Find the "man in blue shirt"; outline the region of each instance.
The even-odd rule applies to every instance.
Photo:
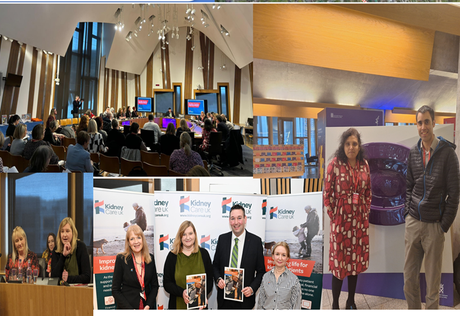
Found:
[[[67,150],[66,169],[73,171],[89,172],[93,172],[92,162],[90,158],[90,154],[87,150],[88,145],[90,141],[90,135],[84,131],[80,131],[77,136],[77,145],[70,145]]]

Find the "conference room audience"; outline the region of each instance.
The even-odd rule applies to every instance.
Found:
[[[131,123],[130,132],[126,137],[125,146],[129,149],[137,149],[147,151],[147,148],[141,137],[138,135],[139,129],[139,124],[135,122]]]
[[[90,154],[87,150],[91,138],[88,133],[84,131],[80,131],[77,136],[77,142],[75,145],[71,145],[67,148],[66,169],[70,171],[93,172],[93,168],[91,159]]]
[[[81,117],[79,124],[76,130],[76,134],[77,134],[81,131],[87,131],[88,127],[89,118],[85,115]]]
[[[49,143],[43,140],[44,136],[44,126],[41,124],[35,125],[32,131],[32,140],[27,142],[24,147],[23,157],[29,160],[31,159],[33,154],[38,147],[44,145],[49,147],[52,153],[51,159],[49,163],[53,164],[57,164],[59,160],[58,156],[55,154],[51,147]]]
[[[18,124],[13,134],[13,141],[11,144],[10,149],[10,153],[13,155],[17,155],[22,156],[24,151],[25,144],[27,143],[27,126],[24,124]]]
[[[98,131],[97,128],[97,124],[95,120],[91,119],[88,124],[88,133],[90,136],[90,140],[88,148],[89,153],[105,153],[107,150],[104,142],[103,137]]]
[[[167,155],[171,155],[174,150],[180,148],[179,140],[180,139],[175,136],[175,128],[173,123],[169,123],[166,130],[165,134],[160,137],[161,151],[161,153]]]
[[[41,257],[45,259],[46,265],[46,276],[50,276],[51,270],[51,259],[55,249],[56,241],[56,237],[54,233],[49,233],[47,239],[47,247],[45,251],[43,253]]]
[[[61,284],[83,283],[86,284],[90,282],[91,278],[91,270],[89,257],[85,243],[78,239],[78,232],[71,217],[66,217],[61,222],[58,230],[56,256],[53,255],[51,263],[51,277],[59,277],[61,280]]]
[[[112,288],[112,294],[117,305],[117,309],[142,309],[147,310],[152,309],[156,309],[156,299],[159,287],[156,267],[153,255],[149,253],[148,245],[142,229],[138,225],[134,224],[127,227],[124,252],[117,254],[113,275]]]
[[[179,138],[183,132],[189,132],[190,130],[185,119],[181,119],[180,122],[180,126],[177,128],[176,133],[176,137],[178,137]]]
[[[19,272],[22,273],[23,282],[26,280],[26,272],[30,260],[30,266],[32,269],[38,269],[39,267],[38,259],[35,253],[31,251],[28,247],[27,238],[25,231],[19,225],[13,229],[11,240],[13,252],[8,255],[7,261],[5,269],[5,274],[6,280],[9,280],[10,278],[11,269],[16,269],[18,274],[15,276],[18,276]]]
[[[95,117],[94,120],[96,121],[97,127],[97,131],[102,135],[104,143],[105,145],[107,142],[107,138],[108,134],[107,133],[103,128],[103,119],[99,116],[100,117]]]
[[[40,145],[34,152],[31,158],[30,158],[28,167],[22,172],[26,173],[46,172],[44,171],[46,171],[54,152],[49,145]]]
[[[207,151],[209,147],[210,137],[211,132],[216,132],[218,131],[214,128],[213,127],[211,122],[209,119],[205,119],[204,124],[204,126],[202,132],[202,143],[199,147],[199,148],[203,153],[203,151]]]
[[[154,131],[154,144],[158,144],[159,141],[161,136],[164,133],[162,133],[158,124],[154,122],[154,116],[151,114],[149,114],[148,119],[149,120],[148,122],[144,124],[143,129],[146,130],[150,130]]]
[[[108,149],[106,153],[106,155],[111,156],[116,156],[120,157],[122,147],[125,146],[125,136],[120,130],[119,124],[117,120],[112,120],[111,125],[112,125],[112,129],[111,130],[108,134],[107,143]]]
[[[192,168],[197,165],[204,167],[201,155],[191,149],[191,138],[189,134],[185,132],[181,134],[180,139],[180,148],[173,151],[170,157],[170,163],[169,168],[174,171],[178,173],[185,174]]]
[[[17,125],[18,125],[20,120],[20,116],[15,114],[10,117],[8,121],[8,125],[5,136],[9,137],[10,135],[12,138],[15,129]]]

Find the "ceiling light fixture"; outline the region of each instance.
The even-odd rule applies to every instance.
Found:
[[[221,34],[225,34],[226,36],[230,36],[229,32],[227,31],[223,25],[220,25],[221,30]]]
[[[117,20],[117,21],[114,27],[116,29],[114,30],[122,31],[122,30],[124,27],[124,23],[123,23],[121,18],[122,10],[123,10],[121,6],[120,8],[118,8],[114,15]]]
[[[128,42],[132,39],[132,33],[133,35],[132,31],[129,31],[125,39],[126,39],[127,43]]]

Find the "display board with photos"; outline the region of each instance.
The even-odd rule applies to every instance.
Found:
[[[253,173],[254,178],[292,177],[301,176],[304,174],[304,149],[303,145],[254,145],[253,150]]]

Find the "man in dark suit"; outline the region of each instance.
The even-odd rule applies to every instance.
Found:
[[[175,118],[175,116],[170,107],[168,110],[164,115],[164,117],[171,118]]]
[[[218,242],[213,262],[214,276],[218,290],[217,299],[218,305],[218,309],[252,309],[255,304],[255,295],[261,283],[262,277],[265,272],[262,243],[261,238],[245,230],[247,219],[244,208],[240,205],[235,205],[230,209],[229,221],[232,231],[219,236]],[[224,289],[225,285],[224,278],[224,267],[231,267],[244,269],[244,276],[242,293],[244,297],[242,302],[224,299]]]

